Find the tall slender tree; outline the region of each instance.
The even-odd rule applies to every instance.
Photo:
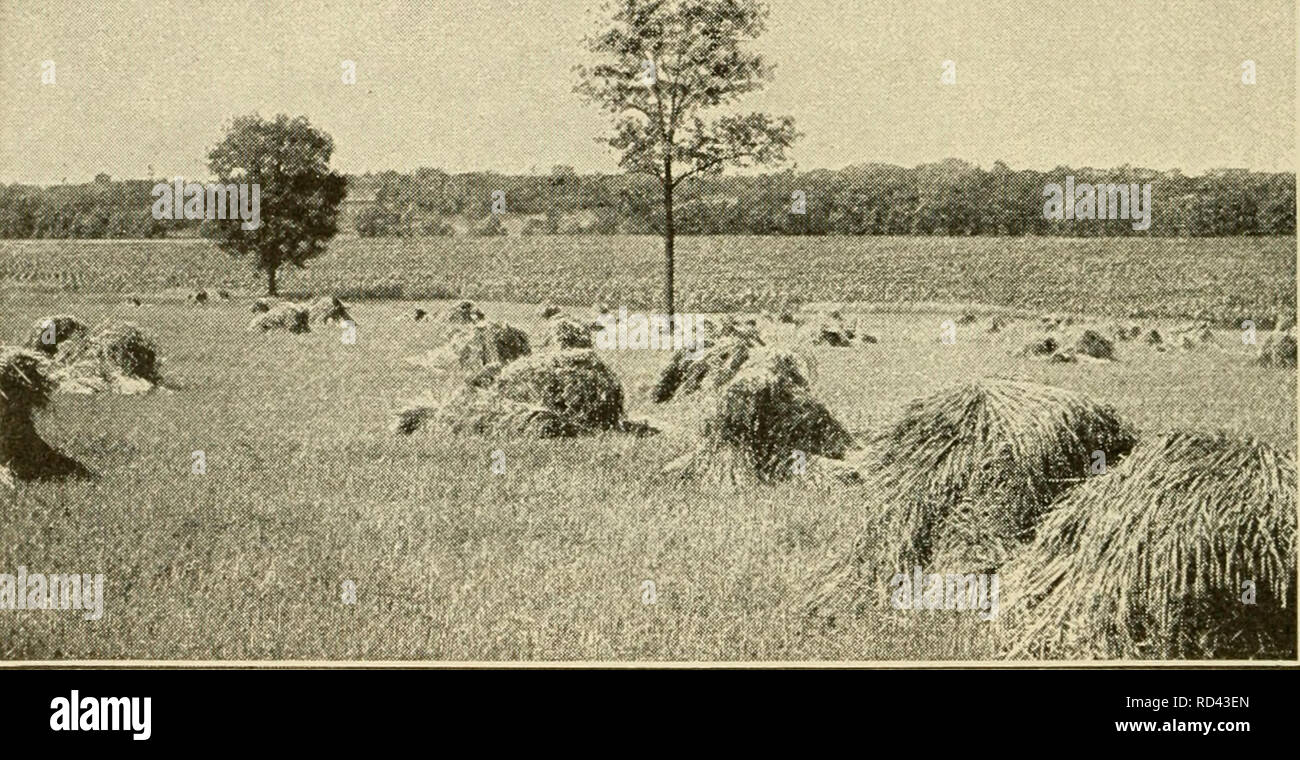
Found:
[[[711,113],[760,88],[771,79],[772,67],[746,47],[764,31],[767,9],[761,0],[612,0],[604,6],[610,21],[599,33],[583,40],[593,60],[576,68],[580,79],[575,91],[614,115],[613,132],[599,139],[621,152],[620,164],[625,170],[654,176],[662,186],[665,266],[664,307],[670,318],[675,312],[673,199],[676,186],[695,176],[721,172],[725,166],[771,165],[785,161],[785,152],[797,137],[792,116],[774,117],[764,114]]]

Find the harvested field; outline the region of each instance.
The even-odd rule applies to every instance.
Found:
[[[348,303],[363,330],[354,346],[341,343],[334,330],[261,340],[234,328],[249,317],[247,300],[214,301],[202,308],[144,298],[144,307],[112,299],[0,290],[0,342],[19,342],[43,316],[68,312],[91,324],[131,321],[155,335],[166,356],[165,378],[177,391],[131,398],[58,395],[35,417],[40,437],[98,474],[97,481],[26,482],[0,496],[8,518],[0,527],[0,546],[22,546],[26,536],[45,535],[50,565],[74,566],[83,556],[100,556],[107,577],[134,589],[130,596],[106,593],[107,615],[94,628],[0,615],[0,638],[6,657],[581,659],[986,659],[1002,652],[986,625],[954,619],[907,620],[871,611],[838,617],[834,627],[809,629],[801,607],[811,570],[870,534],[861,486],[812,489],[796,479],[723,489],[664,476],[663,467],[699,443],[695,404],[654,404],[650,397],[671,351],[597,351],[624,389],[624,416],[662,426],[662,435],[646,438],[610,433],[551,440],[483,433],[397,437],[388,429],[396,403],[436,390],[428,370],[400,361],[440,341],[442,325],[411,322],[415,302]],[[1253,364],[1259,347],[1244,345],[1234,324],[1207,351],[1160,353],[1140,340],[1123,344],[1122,361],[1058,366],[1013,355],[1037,330],[1033,320],[1019,320],[990,335],[982,317],[949,347],[933,341],[940,323],[960,309],[896,312],[840,304],[846,320],[883,339],[868,351],[812,346],[811,393],[859,440],[870,440],[914,400],[977,379],[1000,376],[1077,391],[1108,405],[1137,430],[1224,429],[1294,451],[1295,381],[1291,375]],[[482,302],[478,308],[540,340],[548,333],[535,304]],[[319,603],[342,577],[359,581],[356,609]],[[766,326],[763,338],[777,346],[794,338],[798,325]],[[638,587],[649,578],[658,585],[660,604],[645,608]],[[189,472],[196,449],[207,454],[207,475]],[[444,300],[417,304],[435,316],[456,305]],[[1179,321],[1142,320],[1142,329],[1172,329]],[[158,631],[151,644],[138,639],[141,624]]]

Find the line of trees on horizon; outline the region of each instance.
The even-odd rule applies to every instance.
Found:
[[[1107,170],[1061,166],[1050,171],[1014,170],[998,161],[988,170],[955,158],[910,168],[884,164],[862,164],[838,170],[782,171],[759,174],[701,176],[678,190],[673,220],[676,234],[841,235],[1233,236],[1237,235],[1295,235],[1295,175],[1234,169],[1216,170],[1197,176],[1125,166]],[[510,175],[488,172],[453,174],[426,167],[406,174],[392,171],[348,177],[349,231],[368,237],[454,235],[456,219],[479,235],[504,233],[498,219],[527,217],[524,233],[664,234],[661,190],[654,178],[632,174],[581,174],[559,165],[546,174]],[[102,173],[92,183],[43,186],[20,184],[0,185],[0,238],[146,238],[210,234],[212,226],[195,220],[156,220],[151,213],[155,180],[113,180]],[[1044,188],[1071,175],[1077,183],[1152,184],[1152,225],[1140,232],[1127,220],[1054,220],[1044,217]],[[493,214],[494,192],[504,192],[505,214]]]

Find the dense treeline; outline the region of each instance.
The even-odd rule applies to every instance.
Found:
[[[153,181],[143,180],[112,181],[105,175],[100,175],[93,183],[44,187],[27,185],[0,185],[0,238],[148,238],[165,236],[168,230],[197,224],[154,219],[151,212]]]
[[[838,170],[705,177],[680,186],[675,215],[679,234],[896,235],[1229,236],[1295,234],[1295,174],[1219,170],[1195,177],[1130,167],[1108,170],[1058,168],[1050,171],[1012,170],[999,161],[989,170],[952,159],[911,169],[881,164],[858,165]],[[563,166],[544,175],[450,174],[426,167],[409,174],[390,172],[349,177],[351,212],[344,227],[366,236],[504,233],[503,219],[524,219],[517,232],[659,233],[662,222],[660,191],[652,179],[626,175],[580,175]],[[198,231],[197,221],[154,220],[150,213],[152,181],[112,181],[102,175],[92,184],[43,187],[18,185],[0,186],[0,238],[152,237]],[[1152,209],[1150,229],[1136,230],[1130,220],[1053,220],[1044,216],[1045,186],[1064,182],[1068,175],[1077,183],[1151,184]],[[505,215],[494,215],[494,201],[504,204]],[[801,199],[803,213],[794,213]]]

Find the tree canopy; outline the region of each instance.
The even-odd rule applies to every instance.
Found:
[[[209,152],[209,168],[220,184],[243,183],[260,186],[260,225],[250,230],[237,219],[220,221],[214,225],[214,236],[220,246],[234,256],[252,256],[255,266],[267,274],[268,292],[275,295],[278,270],[287,265],[303,268],[308,260],[320,255],[337,231],[337,211],[346,191],[346,179],[328,168],[334,145],[330,136],[312,127],[305,117],[290,118],[282,114],[269,121],[255,115],[239,117],[230,125],[223,140]]]

